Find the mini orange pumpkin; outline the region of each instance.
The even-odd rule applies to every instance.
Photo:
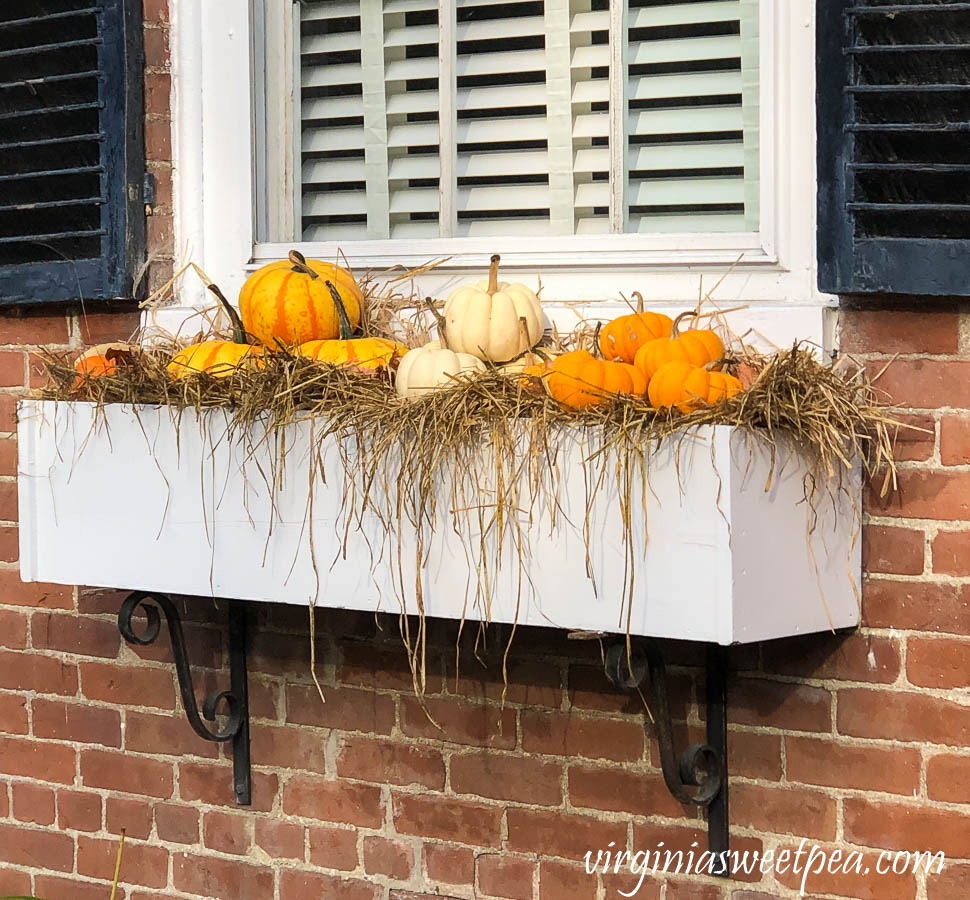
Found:
[[[78,373],[71,387],[76,388],[83,384],[86,379],[117,374],[119,364],[125,364],[131,361],[135,355],[139,353],[141,349],[139,345],[123,342],[111,342],[90,347],[75,360],[74,367]]]
[[[686,362],[668,362],[659,368],[649,383],[648,396],[652,406],[659,408],[675,407],[685,413],[709,405],[715,405],[743,391],[743,386],[737,378],[729,374],[694,366]]]
[[[635,357],[634,364],[645,376],[649,382],[661,366],[670,362],[685,362],[698,367],[717,362],[724,356],[724,345],[716,333],[708,329],[693,329],[680,334],[678,327],[683,318],[696,316],[694,312],[684,312],[673,321],[670,337],[649,341],[640,348]]]
[[[388,368],[394,359],[400,359],[410,349],[400,343],[377,337],[360,338],[354,339],[352,329],[343,299],[335,286],[328,279],[325,283],[331,294],[340,322],[340,338],[336,340],[315,340],[301,344],[296,351],[298,355],[333,365],[349,366],[359,371],[375,374],[380,370]]]
[[[546,370],[545,379],[548,391],[552,397],[565,405],[575,408],[584,408],[605,403],[615,394],[643,395],[648,384],[642,373],[629,364],[596,359],[588,350],[576,350],[557,357]]]
[[[649,341],[669,337],[673,323],[669,317],[661,313],[644,311],[642,295],[635,291],[633,296],[637,298],[637,312],[622,316],[606,324],[601,330],[599,338],[599,349],[604,359],[619,361],[632,364],[640,347]]]
[[[326,287],[326,281],[334,283],[344,300],[346,311],[354,328],[360,323],[363,294],[350,272],[336,265],[318,260],[307,260],[296,250],[290,252],[288,261],[274,262],[262,267],[247,279],[240,293],[239,304],[241,316],[246,330],[266,346],[274,348],[280,344],[291,346],[314,340],[337,339],[340,335],[340,319],[331,295]]]

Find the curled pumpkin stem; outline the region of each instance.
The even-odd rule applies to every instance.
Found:
[[[633,291],[631,296],[636,299],[636,312],[638,315],[644,313],[644,302],[642,294],[638,291]]]
[[[449,349],[447,341],[446,328],[446,319],[438,310],[433,299],[429,296],[425,298],[425,303],[435,319],[437,324],[440,344],[443,349]]]
[[[293,266],[293,271],[299,272],[307,275],[312,279],[317,279],[319,276],[308,264],[303,254],[296,250],[290,250],[288,257]]]
[[[500,259],[500,254],[493,254],[490,260],[489,276],[487,289],[488,295],[494,295],[498,290],[498,270]]]
[[[671,339],[676,339],[679,335],[679,326],[682,320],[686,318],[698,318],[699,314],[695,311],[691,310],[682,313],[675,318],[672,325],[671,334]]]
[[[250,343],[245,327],[239,314],[236,310],[229,302],[219,287],[213,283],[206,284],[207,289],[215,295],[229,318],[233,331],[233,342],[241,344]]]

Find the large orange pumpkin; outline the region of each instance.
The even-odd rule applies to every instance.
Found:
[[[621,394],[642,395],[646,392],[647,382],[643,375],[633,366],[623,363],[596,359],[588,350],[576,350],[557,357],[546,370],[545,378],[547,389],[552,397],[565,405],[575,408],[584,408],[608,402],[611,395]]]
[[[399,343],[382,338],[370,337],[354,339],[352,330],[344,302],[338,290],[330,281],[326,281],[326,286],[330,291],[340,319],[340,338],[336,340],[315,340],[303,343],[296,350],[297,354],[317,361],[335,365],[348,366],[362,372],[375,373],[379,370],[388,368],[394,359],[402,357],[410,349]]]
[[[636,354],[634,364],[645,376],[649,382],[660,367],[668,362],[685,362],[700,367],[719,361],[724,356],[724,345],[716,333],[708,329],[693,329],[680,334],[678,326],[684,318],[694,316],[694,312],[686,312],[677,317],[673,323],[669,337],[656,339],[645,343]]]
[[[246,331],[270,348],[299,345],[312,340],[337,339],[340,334],[340,319],[332,297],[326,286],[327,280],[335,285],[344,301],[353,329],[360,323],[363,294],[350,272],[334,264],[316,260],[306,260],[298,251],[290,251],[289,260],[271,263],[261,268],[248,278],[240,292],[239,306]]]
[[[729,374],[694,366],[686,362],[669,362],[661,366],[650,381],[648,389],[648,397],[653,406],[659,408],[675,407],[685,413],[709,405],[715,405],[741,392],[744,388],[738,379]]]
[[[634,292],[637,299],[637,312],[619,317],[604,325],[599,335],[599,349],[604,359],[618,361],[633,364],[639,348],[649,341],[670,336],[673,323],[669,317],[661,313],[656,313],[643,310],[643,300],[639,292]]]

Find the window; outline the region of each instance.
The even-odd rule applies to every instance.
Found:
[[[758,0],[657,3],[642,0],[611,6],[607,0],[461,0],[439,15],[438,0],[349,1],[306,0],[299,7],[300,90],[296,94],[300,170],[300,214],[295,233],[281,237],[312,242],[450,237],[678,232],[755,232],[758,224]]]
[[[284,257],[295,242],[310,257],[334,259],[341,252],[356,269],[415,266],[446,258],[421,289],[441,293],[498,252],[510,277],[541,278],[548,298],[621,302],[619,292],[641,291],[649,302],[696,302],[701,275],[709,287],[729,269],[717,297],[731,303],[787,303],[786,320],[800,324],[773,333],[781,343],[793,334],[821,339],[818,310],[826,302],[815,286],[814,0],[355,0],[224,0],[219,6],[186,4],[174,22],[176,245],[233,295],[254,266]]]
[[[0,11],[0,305],[131,296],[133,275],[144,253],[144,217],[142,195],[144,160],[141,138],[141,6],[131,0],[47,0],[42,4],[6,4]]]

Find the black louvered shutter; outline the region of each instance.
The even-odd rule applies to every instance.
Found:
[[[818,224],[819,287],[832,293],[887,293],[929,295],[970,295],[970,3],[885,0],[818,0],[817,91],[819,209]]]
[[[140,0],[0,0],[0,305],[132,296],[132,279],[144,256],[142,45]]]

